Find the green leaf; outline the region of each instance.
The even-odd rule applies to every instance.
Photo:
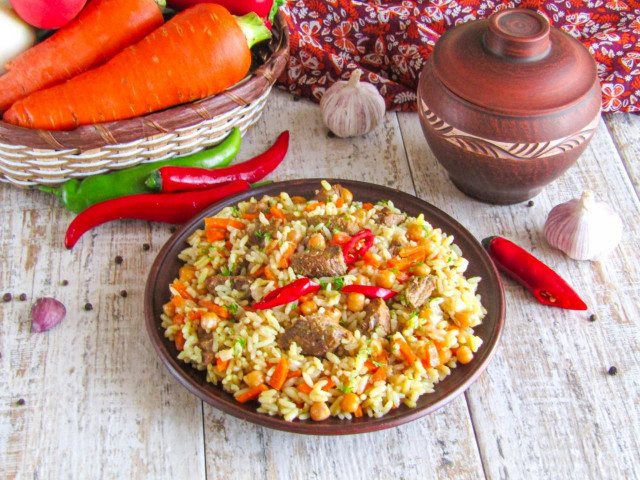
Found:
[[[280,6],[284,4],[284,0],[275,0],[273,4],[270,12],[268,16],[269,21],[273,22],[274,19],[277,13]]]
[[[233,352],[235,357],[239,357],[246,346],[246,340],[240,337],[235,340],[233,347]]]
[[[335,290],[339,291],[344,287],[345,283],[345,281],[343,277],[339,276],[334,276],[332,279],[332,283],[335,288]]]
[[[321,288],[322,290],[326,290],[328,285],[328,282],[322,281],[320,281]]]

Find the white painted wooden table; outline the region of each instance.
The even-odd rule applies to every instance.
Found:
[[[11,293],[14,299],[0,304],[0,478],[148,479],[443,479],[447,478],[618,479],[640,478],[640,232],[640,116],[621,115],[605,117],[588,149],[576,165],[535,199],[535,205],[491,206],[467,198],[452,185],[424,142],[417,115],[388,113],[383,124],[365,137],[347,140],[328,138],[315,105],[275,91],[259,123],[246,135],[239,159],[246,159],[266,148],[284,128],[291,130],[290,154],[271,178],[278,180],[306,177],[341,177],[388,185],[416,195],[451,214],[480,239],[491,234],[506,235],[541,258],[571,282],[592,309],[587,314],[539,306],[522,287],[506,279],[507,318],[501,345],[487,371],[465,394],[432,415],[397,428],[363,435],[327,438],[289,434],[257,427],[215,410],[180,386],[157,359],[144,329],[142,299],[146,276],[155,256],[170,234],[167,225],[125,220],[102,226],[85,235],[72,251],[64,250],[62,237],[74,215],[61,207],[54,196],[0,185],[0,294]],[[587,187],[618,209],[626,228],[621,246],[602,263],[574,262],[548,246],[541,233],[546,214],[556,204],[577,196]],[[34,299],[52,295],[67,305],[68,315],[62,324],[45,334],[30,334],[29,310]],[[618,368],[617,377],[606,374],[612,364]],[[90,312],[82,309],[88,301],[94,306]],[[590,323],[589,314],[596,313],[599,320]]]

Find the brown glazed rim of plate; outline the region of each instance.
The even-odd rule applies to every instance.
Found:
[[[266,427],[297,433],[316,435],[335,435],[364,433],[398,426],[422,417],[440,408],[464,392],[484,371],[495,353],[504,323],[505,304],[502,282],[491,260],[481,245],[472,234],[450,216],[432,205],[404,192],[379,185],[356,181],[336,179],[326,179],[331,184],[339,183],[349,189],[357,201],[376,203],[380,200],[392,200],[395,206],[413,216],[423,213],[428,222],[455,238],[455,242],[470,262],[465,276],[482,276],[478,289],[487,312],[482,324],[474,329],[484,342],[468,365],[458,365],[447,378],[435,385],[435,392],[421,395],[415,409],[403,405],[379,418],[364,417],[344,421],[333,416],[322,422],[295,420],[291,422],[257,412],[257,402],[241,404],[219,386],[206,382],[205,373],[176,359],[178,352],[173,343],[165,338],[160,319],[163,304],[170,299],[168,286],[176,276],[182,263],[176,256],[187,246],[186,240],[191,233],[201,227],[204,218],[215,214],[223,208],[254,197],[259,198],[265,195],[277,195],[283,191],[291,195],[300,195],[310,198],[320,186],[321,179],[305,179],[274,183],[232,196],[211,206],[183,225],[164,245],[151,267],[144,294],[144,311],[147,330],[152,344],[163,363],[182,385],[201,399],[215,407],[238,418]]]

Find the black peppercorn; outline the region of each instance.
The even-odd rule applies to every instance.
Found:
[[[5,293],[2,298],[4,302],[10,302],[12,299],[12,294],[10,293]]]
[[[63,280],[62,279],[61,284],[62,286],[66,286],[70,283],[66,280],[67,279]]]
[[[21,398],[17,400],[16,404],[19,406],[24,406],[26,402],[25,401],[23,398]]]
[[[121,255],[117,255],[115,258],[115,263],[119,265],[123,263],[123,257]]]
[[[142,247],[144,251],[146,251],[150,250],[151,247],[150,246],[148,243],[144,243]]]
[[[615,366],[611,366],[608,370],[607,373],[612,376],[618,375],[617,374],[617,368]]]
[[[593,322],[597,321],[598,318],[596,314],[591,314],[589,317],[589,321]]]
[[[122,290],[120,293],[121,297],[126,298],[128,296],[128,292],[126,290]]]
[[[532,200],[530,200],[527,204],[528,207],[530,207],[534,206],[534,201]]]
[[[21,295],[20,293],[19,300],[21,301],[25,301],[27,300],[27,296],[26,293],[22,293]]]
[[[336,136],[333,132],[329,130],[327,134],[327,137],[331,138],[335,138]]]
[[[293,101],[297,102],[299,101],[301,97],[298,95],[293,95]]]
[[[93,310],[93,305],[91,303],[87,302],[84,306],[84,308],[86,311],[90,311]]]
[[[169,227],[169,232],[173,234],[174,233],[176,232],[177,228],[176,226],[173,226]]]

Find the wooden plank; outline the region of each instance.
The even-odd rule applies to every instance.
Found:
[[[12,292],[14,301],[0,304],[0,353],[0,468],[3,478],[118,478],[205,477],[201,406],[199,401],[178,385],[159,362],[147,338],[142,311],[144,280],[155,254],[169,235],[167,227],[150,226],[145,222],[120,222],[101,227],[83,238],[71,253],[63,248],[64,231],[74,215],[60,208],[55,197],[2,185],[0,189],[0,207],[5,225],[0,231],[0,276],[3,293]],[[35,298],[52,295],[66,305],[67,315],[62,323],[47,333],[30,334],[29,310]],[[148,253],[141,249],[145,241],[153,246]],[[116,255],[124,256],[121,266],[113,262]],[[87,301],[94,307],[90,312],[82,309]],[[15,300],[22,293],[27,294],[27,301]],[[120,295],[121,290],[127,290],[127,298]]]
[[[456,190],[426,145],[417,117],[412,114],[400,114],[399,119],[418,194],[455,217],[479,238],[496,234],[508,237],[541,258],[571,283],[591,307],[591,312],[571,312],[538,305],[528,292],[511,280],[506,278],[507,318],[501,346],[492,364],[467,395],[485,471],[489,478],[640,478],[640,468],[633,458],[640,449],[640,347],[636,341],[640,334],[638,297],[640,293],[640,262],[636,253],[640,247],[640,208],[630,180],[605,125],[601,124],[590,146],[574,167],[537,197],[532,208],[522,204],[510,206],[487,205],[471,199]],[[587,187],[616,208],[624,218],[626,231],[622,245],[605,261],[596,263],[572,261],[548,245],[542,235],[542,228],[548,212],[554,205],[578,196]],[[616,365],[620,373],[616,377],[605,374],[610,365]],[[592,312],[600,318],[594,323],[587,321]]]
[[[609,114],[604,116],[605,121],[610,133],[613,138],[619,154],[633,183],[636,193],[640,192],[640,115],[631,115]]]
[[[242,422],[205,405],[205,426],[207,473],[209,478],[246,478],[267,479],[290,478],[331,479],[348,477],[355,479],[386,478],[457,478],[461,479],[482,478],[483,474],[465,400],[461,398],[431,416],[394,429],[364,435],[327,438],[297,435],[269,430]],[[248,133],[240,157],[246,158],[264,149],[284,128],[292,131],[290,152],[284,162],[271,177],[275,180],[318,177],[332,177],[361,180],[387,185],[413,194],[413,187],[396,116],[388,113],[383,124],[366,136],[352,139],[328,138],[317,106],[305,101],[295,102],[291,96],[275,91],[259,123]]]

